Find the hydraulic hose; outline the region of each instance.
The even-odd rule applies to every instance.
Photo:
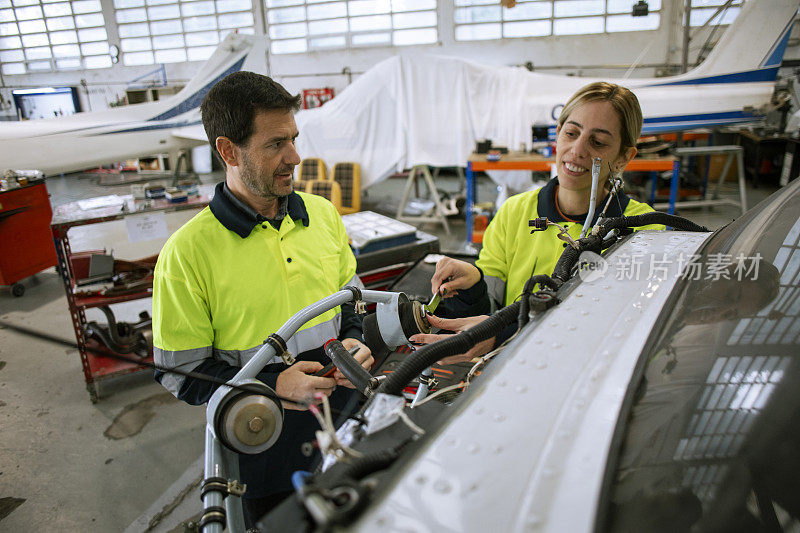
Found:
[[[359,392],[366,396],[370,395],[376,380],[370,374],[348,351],[337,339],[332,339],[324,344],[324,352],[351,383],[355,388]]]
[[[410,381],[416,377],[425,369],[441,359],[446,357],[464,353],[481,341],[489,339],[497,335],[507,326],[517,320],[520,305],[519,301],[500,310],[482,322],[467,330],[432,344],[424,346],[400,364],[397,368],[379,387],[376,392],[399,396]]]
[[[424,370],[442,358],[466,352],[479,342],[495,336],[507,326],[515,322],[519,323],[522,301],[518,301],[497,312],[486,320],[469,329],[438,342],[425,346],[403,362],[375,391],[393,395],[400,395],[407,384]],[[664,224],[683,231],[706,232],[710,230],[682,217],[658,212],[651,212],[640,215],[617,217],[603,220],[597,227],[598,232],[578,240],[578,250],[570,246],[565,248],[554,269],[552,276],[544,276],[530,283],[529,288],[535,283],[543,284],[555,290],[568,280],[574,267],[583,251],[601,252],[603,239],[607,233],[614,229],[636,227],[654,224]]]
[[[399,451],[395,449],[386,449],[364,455],[364,456],[354,460],[337,473],[337,480],[348,478],[355,480],[359,480],[372,473],[385,468],[392,464],[399,457]]]

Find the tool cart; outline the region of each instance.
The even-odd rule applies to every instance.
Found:
[[[74,202],[56,207],[50,228],[78,347],[88,392],[93,403],[99,399],[97,384],[99,380],[132,372],[145,368],[136,361],[152,362],[152,335],[149,329],[149,315],[143,311],[137,324],[117,323],[109,306],[152,296],[152,270],[158,255],[134,261],[115,260],[100,250],[72,251],[68,236],[70,229],[79,226],[120,220],[133,215],[201,208],[208,204],[214,186],[201,186],[199,195],[193,196],[180,203],[173,203],[166,199],[135,200],[129,195],[117,197],[121,202],[93,207],[80,202]],[[87,321],[86,312],[90,308],[97,308],[105,314],[107,321],[105,325]],[[104,277],[97,270],[113,274],[105,276],[110,282],[100,288],[81,284]]]

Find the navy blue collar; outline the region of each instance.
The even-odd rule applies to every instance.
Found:
[[[214,215],[222,225],[242,238],[248,237],[254,227],[268,220],[268,219],[234,196],[225,183],[221,182],[216,185],[214,196],[209,206]],[[293,192],[288,196],[287,214],[295,221],[302,221],[303,225],[308,227],[310,221],[309,216],[302,198],[297,193]]]
[[[554,222],[571,222],[563,218],[556,205],[556,191],[558,184],[558,179],[556,176],[546,184],[539,192],[538,196],[537,209],[539,217],[545,217]],[[612,200],[606,212],[606,217],[621,217],[627,208],[630,198],[623,193],[618,192]],[[599,217],[608,200],[609,196],[607,193],[602,200],[597,203],[596,211],[592,223],[594,225]],[[587,213],[580,215],[570,215],[573,221],[577,222],[584,223],[586,218]]]

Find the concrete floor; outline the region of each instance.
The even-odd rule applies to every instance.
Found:
[[[180,403],[153,381],[150,372],[141,372],[102,382],[100,402],[90,403],[77,351],[40,341],[0,328],[0,521],[0,531],[183,531],[182,523],[198,516],[201,508],[198,487],[202,469],[204,409]],[[74,341],[63,286],[53,268],[25,281],[27,291],[22,298],[13,298],[8,290],[0,291],[0,319],[41,331]],[[106,247],[117,257],[132,259],[158,252],[164,240],[128,244],[124,223],[114,222],[74,228],[70,235],[73,250]],[[129,186],[99,186],[97,175],[72,175],[47,179],[53,205],[95,196],[129,193]],[[404,186],[403,180],[387,180],[368,189],[362,207],[393,216]],[[738,208],[728,206],[680,211],[683,215],[711,228],[718,228],[739,214]],[[464,221],[453,220],[450,236],[438,225],[426,224],[420,229],[440,236],[443,251],[463,251],[465,244]],[[133,320],[140,310],[149,310],[149,301],[141,300],[114,307],[119,320]],[[478,195],[481,201],[493,200],[498,190],[488,179],[480,179]],[[194,210],[166,215],[170,232],[194,215]],[[772,192],[772,188],[748,189],[748,199],[751,207]],[[459,179],[444,176],[436,183],[449,192],[459,190]],[[203,183],[211,183],[220,178],[219,174],[202,176]],[[88,319],[103,318],[96,310]]]

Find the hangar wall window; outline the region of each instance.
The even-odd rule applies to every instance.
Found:
[[[702,26],[708,23],[710,25],[728,25],[732,23],[740,11],[744,0],[734,0],[728,8],[720,9],[720,7],[726,4],[726,0],[692,0],[692,10],[690,14],[690,26],[695,27]]]
[[[2,74],[22,74],[33,72],[86,68],[102,68],[111,66],[104,18],[102,14],[100,0],[61,1],[57,0],[0,0],[0,61]]]
[[[438,41],[436,0],[342,0],[336,1],[314,0],[266,0],[268,31],[271,42],[271,52],[275,54],[296,53],[317,50],[364,46],[396,46],[434,43]]]
[[[501,7],[500,0],[455,0],[455,41],[471,41],[557,35],[593,34],[611,32],[655,30],[659,28],[661,0],[649,0],[650,13],[643,17],[631,17],[632,0],[521,0],[512,8]]]
[[[231,31],[237,30],[241,33],[254,33],[254,18],[251,0],[196,0],[192,1],[158,0],[114,0],[115,15],[118,25],[123,65],[138,65],[205,60],[213,53],[218,43]]]

